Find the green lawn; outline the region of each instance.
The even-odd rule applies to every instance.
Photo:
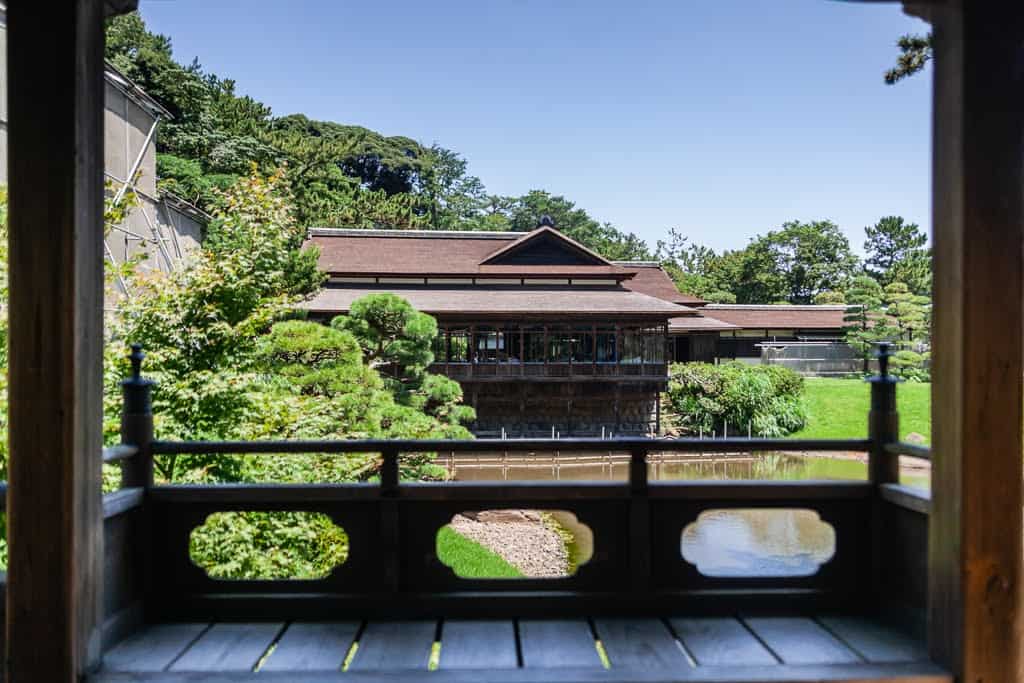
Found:
[[[864,381],[852,379],[807,378],[805,382],[805,398],[808,415],[806,428],[790,436],[796,438],[859,438],[867,436],[867,416],[869,408],[870,385]],[[921,434],[930,443],[931,426],[930,419],[930,384],[922,383],[902,382],[897,387],[897,404],[900,415],[899,437],[904,440],[909,433]]]
[[[462,578],[517,578],[523,576],[521,572],[500,556],[476,542],[464,537],[447,526],[440,529],[437,536],[436,547],[438,558],[446,565],[452,568],[456,575]]]

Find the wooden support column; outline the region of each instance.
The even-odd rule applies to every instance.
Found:
[[[932,504],[929,539],[929,647],[932,657],[962,681],[1008,682],[1022,679],[1021,580],[1022,534],[1022,393],[1024,389],[1022,258],[1024,212],[1024,4],[952,0],[930,6],[935,50],[933,122],[934,303],[932,412],[933,437]]]
[[[7,9],[8,45],[10,276],[9,398],[10,448],[7,524],[10,554],[6,590],[7,682],[72,682],[99,664],[101,640],[103,531],[101,498],[103,293],[103,223],[104,1],[63,0],[48,3],[12,2]]]

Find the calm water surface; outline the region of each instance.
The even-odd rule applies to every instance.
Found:
[[[703,575],[721,577],[775,577],[812,575],[834,555],[836,542],[835,530],[820,519],[817,512],[807,509],[731,509],[705,510],[698,518],[680,531],[680,559],[694,564]],[[707,456],[652,455],[649,459],[649,475],[652,480],[670,481],[693,480],[867,480],[867,463],[847,454],[825,457],[786,453],[760,453],[755,454]],[[625,481],[628,469],[628,455],[607,453],[573,454],[538,453],[528,456],[489,453],[442,458],[438,460],[459,481]],[[910,461],[901,464],[901,483],[926,488],[930,485],[928,470]]]

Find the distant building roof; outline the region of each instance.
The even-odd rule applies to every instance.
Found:
[[[669,333],[696,332],[710,332],[740,329],[738,326],[701,314],[703,315],[678,317],[669,320]]]
[[[740,328],[767,329],[838,329],[843,327],[846,307],[842,305],[763,305],[741,304],[708,304],[702,310],[719,320]]]
[[[695,313],[694,309],[673,304],[660,299],[620,288],[587,289],[576,287],[555,288],[541,287],[431,287],[377,286],[348,287],[326,286],[310,301],[303,306],[312,312],[335,314],[347,312],[354,301],[372,293],[391,292],[403,297],[416,309],[430,314],[507,315],[604,315],[654,317],[678,316]]]
[[[594,264],[502,264],[502,255],[511,256],[514,248],[549,234],[555,235],[573,250],[587,256],[593,253],[553,230],[545,227],[532,233],[510,232],[363,230],[317,228],[310,231],[307,243],[315,245],[320,249],[319,267],[335,276],[457,276],[510,277],[515,275],[548,277],[558,275],[581,278],[594,277],[621,280],[633,277],[636,271],[610,263],[593,254]]]
[[[680,292],[672,279],[658,262],[642,261],[613,261],[614,265],[636,271],[635,275],[624,285],[629,289],[679,304],[690,305],[701,305],[705,302],[700,298],[688,293]]]

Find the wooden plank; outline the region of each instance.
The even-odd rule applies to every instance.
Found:
[[[800,617],[761,617],[744,619],[745,623],[762,642],[785,664],[825,664],[854,663],[862,661],[858,655],[811,619]]]
[[[436,631],[436,621],[377,621],[369,623],[360,637],[355,655],[347,671],[427,669]]]
[[[595,683],[850,683],[952,683],[952,677],[935,665],[927,663],[863,664],[778,666],[767,667],[733,666],[706,666],[675,672],[640,671],[632,673],[590,668],[580,669],[495,669],[482,676],[480,670],[458,670],[428,674],[418,671],[393,672],[383,676],[378,672],[309,672],[297,679],[303,683],[382,683],[419,683],[436,679],[445,683]],[[176,673],[134,674],[104,672],[87,679],[89,683],[298,683],[295,674],[286,672],[248,673]]]
[[[122,641],[105,654],[103,658],[103,669],[109,671],[121,671],[152,672],[163,671],[173,662],[193,643],[198,639],[210,625],[202,623],[178,623],[153,625]]]
[[[759,666],[777,664],[778,660],[744,625],[734,618],[711,617],[703,618],[670,618],[670,624],[685,648],[699,665],[755,665]]]
[[[929,537],[929,646],[932,657],[965,681],[1008,681],[1022,678],[1021,626],[1022,578],[1022,484],[1022,395],[1024,391],[1022,264],[1021,244],[1024,237],[1024,76],[1019,67],[1024,57],[1024,4],[1018,2],[994,4],[955,0],[929,8],[934,31],[933,166],[934,265],[932,510]]]
[[[602,667],[592,632],[586,620],[522,620],[518,623],[523,666],[533,668],[590,667]]]
[[[6,12],[8,69],[9,269],[9,488],[7,500],[9,555],[7,605],[7,680],[69,683],[101,663],[103,537],[102,533],[101,466],[102,460],[103,228],[104,4],[88,0],[70,0],[58,3],[11,3]]]
[[[441,644],[439,668],[443,670],[456,669],[497,669],[516,668],[518,664],[515,625],[512,620],[445,620],[442,626]]]
[[[281,623],[216,623],[208,630],[178,659],[170,667],[170,671],[195,671],[199,672],[222,671],[252,671],[283,628]]]
[[[292,623],[280,638],[272,652],[260,667],[260,672],[275,671],[297,671],[340,670],[349,650],[357,635],[360,626],[360,622],[316,623]]]
[[[869,662],[877,662],[882,663],[908,661],[924,661],[928,659],[927,650],[925,643],[894,627],[867,618],[837,616],[833,617],[823,617],[818,620],[829,630]]]
[[[595,621],[595,628],[613,669],[622,668],[633,670],[658,669],[673,670],[690,668],[690,664],[672,634],[663,622],[657,619],[600,619]]]

